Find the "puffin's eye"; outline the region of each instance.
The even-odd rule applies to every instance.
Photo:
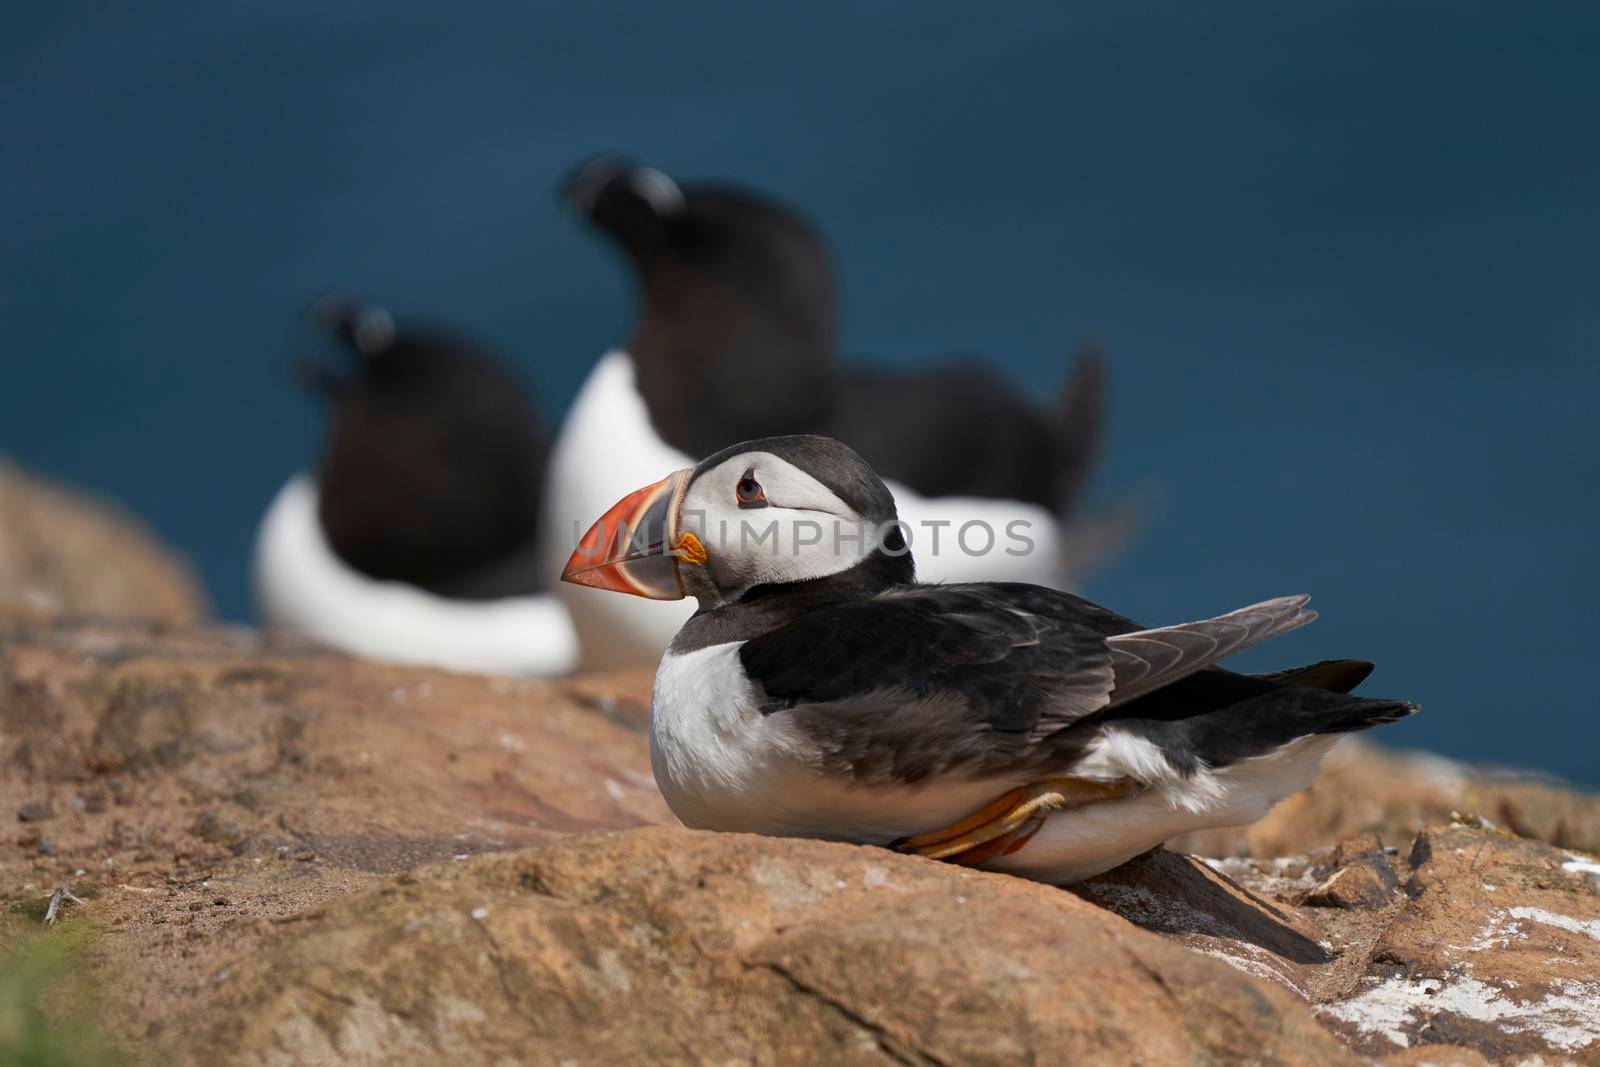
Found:
[[[768,506],[762,485],[754,478],[754,468],[746,470],[736,486],[736,495],[737,503],[740,508],[759,508]]]

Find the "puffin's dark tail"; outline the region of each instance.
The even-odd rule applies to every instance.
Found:
[[[1347,695],[1371,674],[1375,665],[1369,661],[1351,660],[1325,660],[1313,664],[1252,676],[1259,679],[1342,695]],[[1418,705],[1406,701],[1379,699],[1353,698],[1348,701],[1330,705],[1331,714],[1316,726],[1314,732],[1327,734],[1350,732],[1397,721],[1418,711]]]
[[[1054,496],[1056,514],[1065,518],[1073,514],[1099,454],[1104,421],[1105,385],[1104,355],[1100,344],[1090,341],[1080,347],[1073,370],[1059,398],[1056,410],[1056,447]]]
[[[1421,706],[1411,702],[1395,700],[1372,700],[1360,699],[1358,704],[1348,709],[1346,713],[1322,726],[1317,732],[1324,734],[1333,734],[1353,732],[1395,722],[1417,712]]]

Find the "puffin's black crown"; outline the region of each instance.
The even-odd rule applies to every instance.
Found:
[[[725,448],[701,461],[693,471],[695,478],[729,458],[747,452],[767,452],[785,460],[823,484],[849,506],[864,520],[875,525],[895,522],[898,518],[894,498],[883,481],[872,468],[854,449],[835,439],[818,435],[785,435],[750,440]]]

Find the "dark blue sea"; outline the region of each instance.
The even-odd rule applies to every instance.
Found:
[[[842,267],[849,349],[909,363],[948,351],[985,352],[1040,399],[1053,394],[1080,338],[1101,337],[1110,352],[1114,397],[1101,497],[1140,485],[1156,503],[1141,540],[1086,591],[1151,623],[1208,615],[1281,593],[1313,592],[1322,621],[1237,661],[1252,670],[1340,655],[1378,660],[1370,691],[1420,700],[1424,713],[1384,733],[1388,741],[1600,783],[1595,644],[1600,295],[1600,9],[1585,4],[648,4],[173,3],[27,5],[10,12],[0,51],[0,445],[25,465],[117,495],[197,563],[223,616],[250,619],[247,555],[256,518],[280,482],[315,453],[320,411],[294,387],[289,365],[313,340],[300,313],[330,286],[471,329],[514,358],[554,419],[598,352],[626,336],[632,295],[621,263],[559,208],[553,188],[565,169],[595,149],[620,149],[678,175],[736,177],[801,204],[825,227]]]

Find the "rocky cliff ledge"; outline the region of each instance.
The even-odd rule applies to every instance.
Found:
[[[35,608],[0,620],[0,1037],[0,1060],[20,1045],[143,1055],[151,1062],[284,1064],[448,1061],[545,1064],[680,1063],[1600,1063],[1600,797],[1481,775],[1437,759],[1347,745],[1318,784],[1252,828],[1175,843],[1069,892],[863,847],[688,831],[676,826],[651,782],[643,725],[648,679],[635,675],[528,684],[373,664],[268,643],[249,631],[148,622],[69,620]],[[71,964],[34,988],[32,960],[71,947]]]
[[[100,1023],[118,1046],[184,1062],[390,1062],[442,1054],[473,1061],[615,1063],[649,1056],[673,1062],[1295,1062],[1600,1060],[1600,860],[1581,850],[1600,815],[1600,798],[1483,780],[1439,762],[1360,748],[1338,760],[1322,782],[1207,860],[1162,850],[1068,892],[861,847],[694,832],[675,827],[649,776],[640,678],[521,683],[394,667],[265,646],[250,632],[31,620],[0,630],[0,859],[1,937],[38,938],[49,896],[65,888],[54,928],[88,932],[75,982],[94,991]],[[1554,845],[1505,829],[1508,794],[1530,834],[1548,830]],[[1264,856],[1275,835],[1290,835],[1294,851]],[[1472,798],[1498,798],[1453,818],[1447,810]],[[1550,823],[1546,792],[1565,814]]]

